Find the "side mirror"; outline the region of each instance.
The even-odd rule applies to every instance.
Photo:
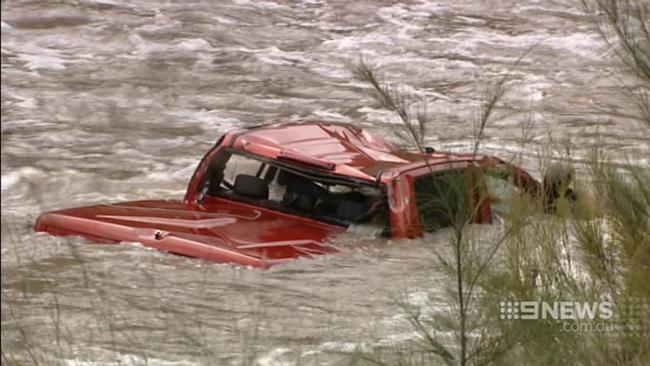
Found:
[[[543,181],[543,191],[546,210],[550,212],[555,212],[556,210],[557,201],[562,198],[572,202],[577,199],[576,195],[571,186],[573,182],[575,172],[574,168],[568,165],[557,163],[549,166],[545,173]]]

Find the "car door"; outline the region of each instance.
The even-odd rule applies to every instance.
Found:
[[[489,206],[486,200],[486,190],[482,171],[472,166],[460,169],[449,169],[418,177],[414,181],[414,192],[420,221],[423,231],[434,231],[447,227],[458,227],[467,223],[482,223],[489,222]]]

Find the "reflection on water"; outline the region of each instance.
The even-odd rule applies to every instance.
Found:
[[[496,123],[487,129],[485,148],[508,158],[519,157],[532,168],[550,133],[579,160],[603,135],[599,143],[618,155],[648,153],[647,140],[637,134],[609,57],[576,7],[557,1],[445,2],[420,1],[406,5],[372,1],[261,1],[153,3],[146,1],[94,0],[50,2],[9,0],[2,3],[2,349],[29,363],[46,358],[70,364],[80,360],[92,360],[99,364],[158,364],[307,362],[336,364],[342,357],[339,351],[413,336],[393,300],[395,292],[427,307],[440,302],[441,286],[433,264],[433,252],[446,240],[444,232],[415,241],[384,241],[354,231],[331,239],[346,252],[337,256],[297,261],[265,272],[183,258],[129,245],[117,246],[89,245],[81,240],[34,234],[30,226],[42,210],[102,202],[147,198],[179,198],[202,154],[228,129],[270,121],[310,118],[353,122],[390,137],[388,125],[395,122],[357,89],[359,85],[351,81],[349,65],[363,56],[415,98],[426,101],[435,122],[429,144],[438,148],[466,148],[481,92],[531,44],[540,43],[515,71]]]

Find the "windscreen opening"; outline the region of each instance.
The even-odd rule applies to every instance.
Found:
[[[247,155],[224,151],[215,161],[209,169],[203,185],[206,196],[217,196],[259,205],[276,210],[299,215],[326,222],[347,226],[369,225],[382,230],[377,230],[379,235],[389,235],[389,217],[386,197],[379,187],[364,185],[312,176],[307,172],[292,169]]]

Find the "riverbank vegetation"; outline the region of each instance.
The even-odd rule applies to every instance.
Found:
[[[560,364],[583,365],[644,365],[650,357],[650,181],[648,166],[630,163],[633,159],[643,162],[647,157],[627,156],[628,161],[615,160],[604,150],[596,146],[591,153],[577,162],[540,155],[538,171],[546,173],[542,183],[548,190],[559,171],[578,172],[569,196],[566,187],[551,208],[545,194],[531,198],[515,194],[509,203],[510,212],[502,217],[504,227],[496,233],[478,229],[471,221],[479,206],[469,207],[464,214],[459,214],[457,199],[451,199],[444,204],[452,221],[448,232],[448,247],[434,249],[432,266],[445,273],[446,282],[422,285],[446,287],[445,311],[436,313],[398,298],[410,326],[417,334],[416,340],[354,353],[351,363],[418,365],[427,364],[464,365],[539,365]],[[650,8],[644,2],[631,0],[582,0],[582,8],[607,47],[618,59],[621,72],[621,92],[637,108],[630,112],[638,123],[639,133],[650,138]],[[406,146],[424,151],[427,132],[435,122],[421,112],[428,110],[384,81],[375,68],[362,61],[353,70],[356,79],[381,107],[395,114],[396,133]],[[475,121],[473,153],[478,154],[487,128],[494,120],[493,112],[508,89],[508,71],[504,76],[488,88]],[[585,304],[604,311],[590,316],[552,314],[530,310],[536,307],[579,307]],[[463,187],[462,181],[442,186]],[[441,197],[459,196],[448,190]],[[528,50],[511,67],[516,68]]]

